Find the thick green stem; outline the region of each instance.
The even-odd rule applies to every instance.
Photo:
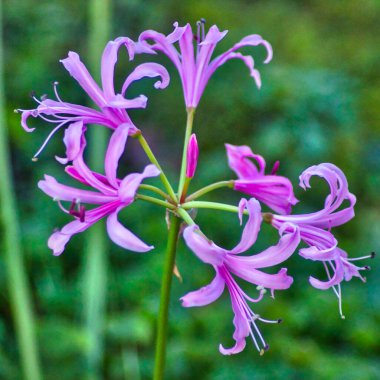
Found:
[[[108,264],[107,255],[107,242],[104,223],[100,221],[91,228],[86,237],[83,268],[83,306],[85,329],[88,340],[88,349],[86,353],[87,374],[86,378],[90,380],[100,380],[102,376],[102,362],[104,347],[104,339],[103,334],[106,310],[107,268]],[[88,47],[90,66],[95,79],[99,80],[100,64],[102,51],[110,36],[111,18],[111,0],[92,0],[88,3],[89,19],[89,28]],[[95,170],[103,170],[104,160],[104,154],[107,146],[108,132],[104,127],[97,126],[89,129],[89,159],[91,167]]]
[[[162,279],[159,313],[157,323],[157,337],[156,344],[155,363],[153,380],[164,380],[164,373],[166,353],[167,328],[168,322],[168,315],[170,296],[170,292],[174,267],[178,235],[181,223],[181,219],[175,216],[171,218],[164,268]]]
[[[174,205],[162,200],[152,197],[141,194],[136,194],[136,197],[134,198],[146,201],[157,205],[162,206],[166,208],[174,210],[176,207]]]
[[[2,246],[4,258],[4,262],[6,266],[6,280],[8,284],[9,298],[12,310],[12,316],[14,320],[14,327],[18,342],[18,348],[21,359],[21,367],[23,374],[22,378],[26,380],[41,380],[41,374],[38,357],[38,350],[34,327],[34,319],[30,289],[27,279],[22,255],[21,236],[16,203],[15,194],[11,173],[11,166],[7,132],[6,128],[3,80],[3,56],[2,33],[2,2],[0,2],[0,172],[2,177],[0,183],[0,189]]]
[[[185,135],[181,166],[180,175],[179,185],[178,190],[178,198],[180,199],[182,198],[182,194],[184,187],[186,171],[187,159],[187,150],[189,141],[192,131],[195,109],[193,108],[188,108],[187,111],[187,118]]]
[[[160,178],[162,182],[169,194],[172,199],[176,202],[177,202],[177,197],[174,191],[160,165],[145,139],[142,134],[137,134],[137,138],[139,142],[146,154],[149,159],[160,171]]]
[[[217,189],[225,187],[233,188],[234,183],[233,179],[228,181],[222,181],[211,184],[198,190],[192,194],[187,197],[186,196],[186,201],[191,201]]]

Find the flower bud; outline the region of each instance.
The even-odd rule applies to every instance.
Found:
[[[187,149],[187,158],[186,177],[189,178],[193,178],[194,174],[195,174],[198,158],[199,153],[197,141],[196,136],[195,134],[192,134],[189,140],[188,146]]]

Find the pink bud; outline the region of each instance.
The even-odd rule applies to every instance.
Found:
[[[187,158],[186,177],[189,178],[193,178],[196,169],[198,158],[199,153],[197,141],[196,136],[195,134],[192,134],[189,140],[188,146],[187,149]]]

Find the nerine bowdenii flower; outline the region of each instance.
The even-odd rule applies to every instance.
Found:
[[[98,85],[80,59],[79,55],[74,52],[69,52],[68,57],[60,61],[69,73],[79,84],[97,107],[92,108],[63,101],[57,91],[58,82],[54,82],[54,91],[56,99],[50,99],[45,96],[40,100],[33,96],[38,105],[37,109],[25,110],[17,110],[23,113],[21,123],[26,132],[32,132],[35,128],[28,126],[28,120],[31,116],[35,118],[39,117],[55,126],[35,156],[39,154],[53,135],[60,129],[80,121],[85,125],[94,124],[101,125],[113,129],[122,124],[128,124],[130,135],[136,134],[139,130],[133,123],[126,110],[130,109],[145,108],[147,103],[147,96],[141,95],[133,99],[127,99],[125,95],[128,88],[132,83],[145,77],[161,77],[154,85],[157,89],[164,89],[169,83],[169,74],[163,66],[156,63],[144,63],[139,65],[126,78],[119,93],[116,93],[114,85],[114,73],[119,50],[122,46],[126,46],[130,61],[134,58],[135,47],[133,41],[125,37],[120,37],[112,41],[108,42],[103,52],[101,63],[101,78],[102,88]]]
[[[197,107],[208,81],[215,71],[227,61],[233,59],[239,59],[243,61],[248,68],[251,76],[255,81],[257,86],[260,88],[261,84],[260,74],[254,66],[254,61],[251,56],[242,54],[237,51],[243,47],[263,45],[267,52],[267,56],[264,63],[269,63],[272,58],[272,50],[271,45],[260,36],[256,34],[250,35],[245,37],[231,48],[217,57],[212,59],[213,53],[218,43],[224,38],[228,31],[220,31],[216,25],[211,26],[207,33],[205,33],[204,20],[197,23],[197,33],[194,42],[194,33],[190,24],[180,27],[178,23],[174,23],[174,31],[167,36],[154,30],[148,30],[141,33],[136,44],[136,53],[156,54],[158,52],[165,54],[173,63],[178,71],[182,84],[186,107],[191,108]],[[174,44],[178,43],[179,51]]]
[[[258,351],[263,353],[268,347],[257,326],[257,321],[272,323],[278,323],[279,321],[270,321],[262,318],[251,310],[247,302],[259,302],[263,297],[266,289],[270,289],[273,295],[274,290],[289,288],[293,281],[284,267],[275,274],[268,274],[257,269],[270,267],[281,263],[291,256],[296,249],[300,241],[299,231],[295,225],[287,224],[280,230],[280,239],[277,245],[271,247],[258,254],[250,256],[238,256],[248,250],[256,241],[262,223],[261,208],[259,202],[253,198],[249,200],[242,199],[239,205],[239,218],[242,223],[243,211],[248,210],[248,220],[243,230],[241,240],[237,246],[230,250],[222,248],[206,238],[201,232],[197,225],[193,225],[186,228],[183,235],[186,243],[199,259],[208,264],[212,265],[217,275],[210,284],[181,298],[183,306],[188,307],[208,305],[220,297],[225,287],[229,290],[234,317],[233,321],[235,328],[233,338],[236,344],[231,348],[227,349],[220,345],[219,349],[221,353],[227,355],[239,353],[243,350],[246,344],[246,337],[250,334]],[[234,275],[258,286],[259,294],[257,298],[252,298],[243,291],[235,280]]]
[[[148,165],[142,173],[135,173],[129,174],[121,180],[117,178],[118,162],[124,150],[130,127],[126,124],[121,124],[113,133],[108,146],[105,158],[105,175],[94,172],[84,163],[83,154],[85,146],[85,141],[82,134],[82,145],[79,153],[73,161],[72,166],[67,166],[65,172],[80,183],[89,186],[91,190],[76,188],[59,183],[55,178],[45,175],[45,179],[40,181],[38,185],[41,190],[58,202],[63,211],[75,217],[75,219],[51,235],[48,241],[48,245],[55,255],[60,255],[64,250],[66,245],[73,235],[84,231],[103,218],[107,217],[107,231],[110,238],[113,242],[128,250],[138,252],[145,252],[153,248],[142,241],[118,221],[118,213],[134,201],[136,192],[140,184],[145,178],[157,176],[160,172],[155,165]],[[61,204],[65,201],[72,203],[69,211]],[[96,206],[87,210],[84,204]]]
[[[285,177],[276,175],[279,165],[278,161],[274,164],[271,174],[265,174],[266,163],[263,157],[252,152],[251,148],[245,145],[241,146],[236,146],[225,143],[229,166],[238,176],[238,180],[234,180],[234,189],[247,194],[259,200],[275,211],[281,214],[289,214],[293,205],[299,201],[294,197],[293,187],[290,181]],[[251,159],[253,159],[258,164],[254,164]]]
[[[316,261],[321,261],[326,269],[328,280],[322,281],[310,275],[309,281],[313,287],[324,290],[332,287],[338,297],[341,311],[341,292],[340,283],[344,280],[349,281],[354,276],[358,277],[364,281],[365,279],[361,276],[360,271],[369,269],[369,266],[357,266],[352,262],[360,259],[373,257],[371,255],[359,258],[349,258],[346,252],[338,247],[338,242],[330,229],[346,223],[354,217],[354,207],[356,202],[356,198],[353,194],[349,192],[347,180],[343,172],[337,167],[330,163],[322,163],[322,164],[310,167],[303,172],[300,177],[300,186],[305,190],[310,187],[310,181],[311,177],[316,176],[323,178],[327,182],[330,192],[326,198],[323,209],[309,214],[281,215],[270,215],[269,219],[274,227],[278,229],[283,229],[284,224],[289,223],[296,224],[299,228],[301,238],[309,247],[300,249],[299,254],[304,258]]]

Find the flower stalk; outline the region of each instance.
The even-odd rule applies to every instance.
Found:
[[[226,187],[230,188],[233,188],[234,183],[233,179],[228,181],[220,181],[206,186],[198,190],[192,194],[187,197],[186,198],[186,202],[192,201],[208,193],[217,189]]]
[[[153,380],[164,380],[164,375],[166,352],[167,331],[168,323],[168,317],[170,294],[176,251],[178,236],[181,222],[180,218],[173,216],[171,219],[169,231],[167,247],[162,280],[159,313],[157,323],[157,337],[156,344],[155,363]]]

